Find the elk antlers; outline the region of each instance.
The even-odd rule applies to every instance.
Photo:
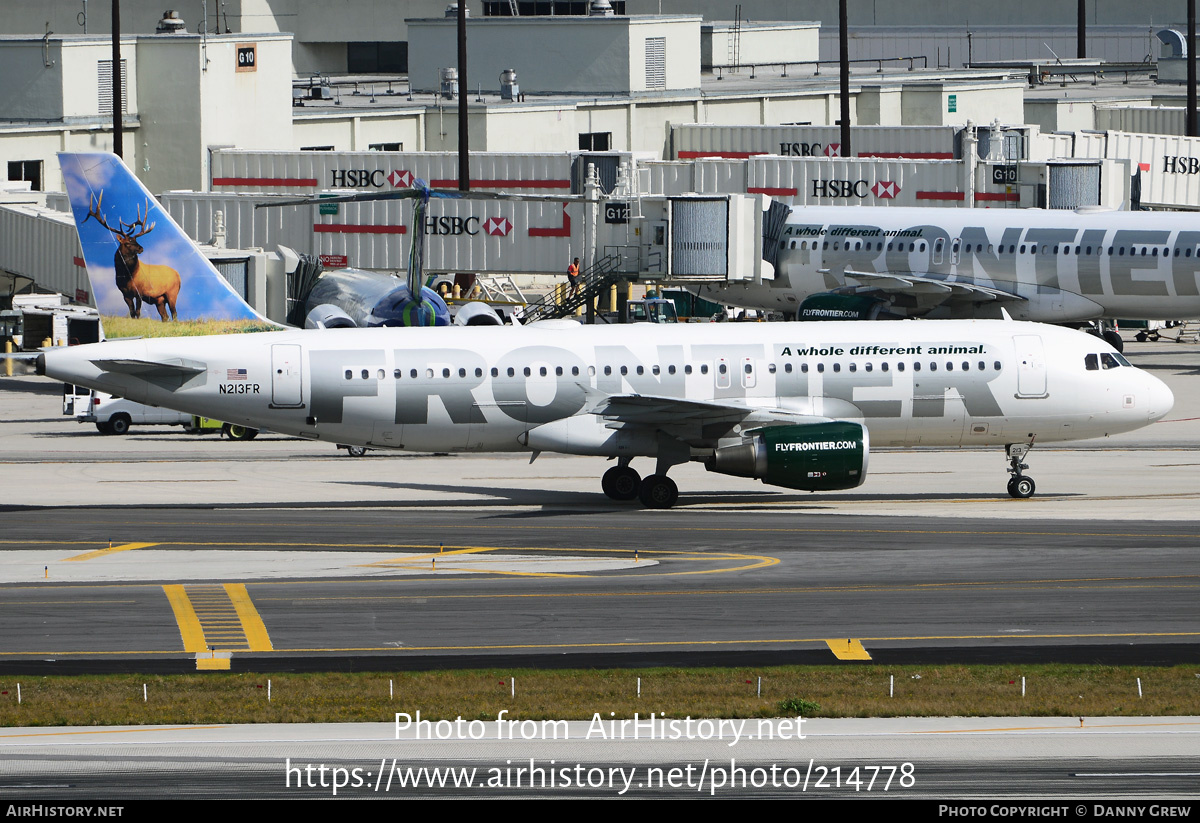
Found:
[[[155,228],[156,222],[151,222],[147,228],[145,224],[150,210],[148,199],[145,204],[146,212],[144,217],[140,206],[137,212],[137,220],[128,223],[118,218],[120,229],[114,229],[108,225],[104,216],[100,211],[103,195],[102,191],[99,196],[89,203],[88,218],[94,218],[106,229],[112,233],[127,240],[132,240],[147,234]],[[135,229],[141,229],[135,233]]]

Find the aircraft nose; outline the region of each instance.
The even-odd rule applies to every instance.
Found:
[[[1148,392],[1149,402],[1148,419],[1153,422],[1164,418],[1172,409],[1174,402],[1173,394],[1167,385],[1159,379],[1151,375],[1146,375],[1149,382]]]

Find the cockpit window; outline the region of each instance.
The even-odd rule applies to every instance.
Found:
[[[1132,365],[1121,353],[1116,353],[1112,355],[1122,366],[1132,367]]]
[[[1086,370],[1099,370],[1099,359],[1097,354],[1087,354],[1085,357],[1085,366]]]
[[[1112,354],[1106,352],[1101,354],[1101,364],[1103,369],[1119,368],[1121,365]]]

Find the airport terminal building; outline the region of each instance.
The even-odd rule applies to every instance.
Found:
[[[752,243],[767,197],[791,204],[963,207],[1200,208],[1200,142],[1182,136],[1182,87],[1157,78],[1174,53],[1170,36],[1154,37],[1132,12],[1090,21],[1095,59],[1048,62],[1019,30],[1020,9],[960,27],[952,20],[918,38],[892,17],[852,18],[851,149],[840,146],[837,68],[827,52],[837,4],[812,3],[809,19],[796,19],[796,4],[756,4],[767,21],[719,20],[717,3],[468,3],[469,70],[465,80],[456,74],[455,23],[443,3],[407,2],[400,17],[362,1],[336,17],[319,3],[297,0],[267,16],[256,3],[221,2],[209,19],[186,19],[145,2],[123,3],[120,86],[126,162],[193,238],[212,245],[246,298],[274,316],[284,303],[279,246],[340,266],[396,271],[407,257],[405,213],[396,203],[256,212],[254,203],[284,194],[387,190],[425,180],[436,186],[456,186],[459,99],[467,97],[473,188],[563,196],[560,204],[516,204],[502,214],[485,204],[461,205],[445,225],[481,228],[430,236],[429,271],[560,276],[570,258],[615,258],[631,279],[683,281],[708,273],[680,269],[669,239],[688,242],[672,230],[706,198],[723,198],[719,219],[727,228],[724,277],[763,277]],[[114,87],[108,19],[77,25],[62,2],[43,6],[53,29],[44,33],[21,2],[0,36],[0,67],[13,81],[0,90],[0,151],[9,181],[0,201],[0,266],[10,292],[38,287],[86,304],[89,295],[56,161],[56,152],[111,150]],[[1074,19],[1053,19],[1042,37],[1074,37]],[[604,208],[583,202],[591,170],[595,196],[612,202]],[[971,47],[965,54],[955,44],[968,31]],[[918,3],[910,15],[934,14]]]

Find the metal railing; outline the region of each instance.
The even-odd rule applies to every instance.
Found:
[[[553,289],[538,300],[530,303],[521,315],[521,323],[529,323],[541,320],[568,317],[591,300],[599,296],[612,286],[624,279],[625,275],[619,271],[621,260],[620,255],[608,255],[599,259],[590,267],[581,273],[578,288],[568,286],[565,296],[559,288]]]
[[[781,67],[781,77],[788,77],[788,67],[797,67],[814,66],[815,75],[819,77],[821,65],[839,65],[839,60],[808,60],[806,61],[777,61],[758,63],[715,64],[708,68],[717,74],[717,80],[723,80],[725,72],[733,73],[745,69],[750,69],[750,78],[754,79],[759,68],[764,70],[774,67]],[[883,58],[859,58],[848,60],[850,64],[870,63],[877,65],[877,73],[883,73],[883,63],[898,62],[908,62],[908,71],[914,71],[914,61],[922,61],[922,69],[927,69],[927,56],[923,55]]]

